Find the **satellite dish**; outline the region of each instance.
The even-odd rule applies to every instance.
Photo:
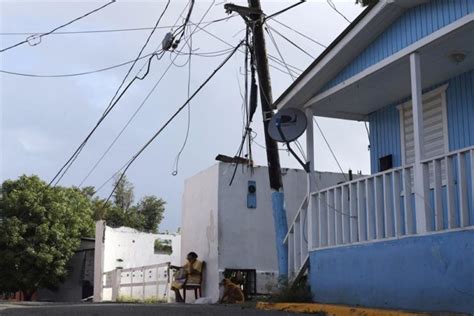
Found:
[[[283,109],[279,111],[274,115],[270,121],[268,128],[268,132],[271,138],[276,141],[281,142],[287,143],[295,140],[303,134],[306,129],[307,125],[307,121],[306,116],[302,111],[297,109],[290,108],[288,109]]]

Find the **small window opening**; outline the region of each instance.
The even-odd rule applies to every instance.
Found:
[[[172,248],[172,241],[169,239],[156,239],[154,243],[154,253],[157,254],[162,254],[171,255],[173,251]]]
[[[240,286],[243,291],[246,301],[253,296],[257,295],[256,273],[256,269],[224,269],[224,277],[229,279],[236,285]]]

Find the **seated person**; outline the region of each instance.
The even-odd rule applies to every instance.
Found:
[[[220,284],[220,285],[224,287],[223,294],[222,298],[220,299],[220,303],[235,304],[239,304],[244,303],[244,295],[242,289],[237,285],[233,283],[229,279],[225,278],[225,280],[224,278]]]
[[[182,289],[185,284],[200,284],[201,281],[202,263],[201,261],[197,260],[198,256],[195,252],[190,252],[187,256],[187,263],[182,267],[170,266],[171,269],[178,269],[174,276],[175,279],[172,283],[171,289],[175,292],[176,302],[184,302],[179,290]]]

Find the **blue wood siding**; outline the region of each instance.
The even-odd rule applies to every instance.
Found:
[[[372,42],[359,56],[352,61],[334,78],[325,85],[320,91],[324,91],[338,84],[362,71],[372,65],[390,56],[413,43],[470,13],[474,12],[474,0],[433,0],[425,4],[420,5],[407,11],[401,16],[389,27]]]
[[[449,86],[446,93],[447,103],[448,136],[449,142],[449,148],[451,151],[467,147],[474,145],[474,70],[472,70],[454,78],[449,81]]]
[[[400,119],[399,112],[395,104],[388,107],[386,107],[369,115],[370,139],[371,172],[375,173],[379,171],[379,158],[392,154],[393,167],[397,167],[401,165],[401,153],[400,130]]]

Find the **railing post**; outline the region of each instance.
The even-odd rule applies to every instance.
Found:
[[[421,83],[421,70],[419,53],[415,52],[410,55],[411,92],[412,96],[413,126],[414,130],[415,163],[414,164],[414,189],[415,197],[416,231],[419,234],[431,230],[431,218],[428,206],[427,184],[429,184],[429,180],[426,179],[426,173],[425,166],[421,163],[423,156],[424,133],[423,126],[422,86]]]
[[[155,274],[156,290],[156,298],[159,299],[159,266],[157,266],[156,269]]]
[[[130,296],[133,297],[133,284],[134,274],[134,270],[132,269],[130,273]]]
[[[307,175],[307,221],[306,225],[307,229],[308,249],[309,250],[314,247],[313,242],[313,236],[314,232],[313,230],[314,224],[313,213],[313,209],[316,205],[313,205],[313,200],[310,194],[315,191],[316,179],[314,169],[314,142],[313,119],[313,111],[311,107],[305,109],[306,117],[307,121],[306,138],[306,151],[307,161],[309,164],[309,172]]]
[[[119,295],[120,279],[121,274],[121,270],[120,269],[116,269],[111,272],[111,279],[112,295],[111,299],[112,301],[116,301]]]
[[[145,300],[145,289],[146,275],[145,271],[146,271],[143,267],[142,269],[143,282],[142,293],[142,299]]]

